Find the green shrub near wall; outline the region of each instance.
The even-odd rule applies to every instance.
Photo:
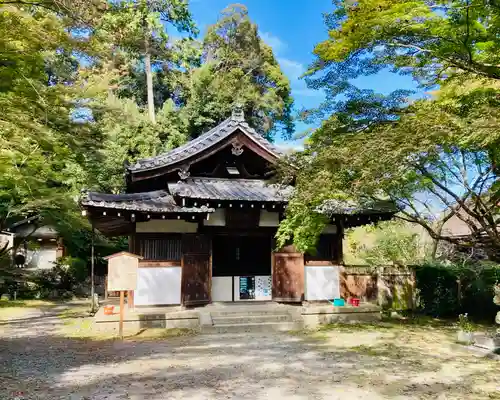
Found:
[[[500,281],[500,266],[491,263],[457,264],[448,264],[430,263],[415,267],[416,279],[416,285],[418,292],[420,310],[425,314],[435,317],[455,317],[462,313],[468,313],[471,318],[486,320],[494,319],[498,308],[493,302],[493,286],[496,281]]]

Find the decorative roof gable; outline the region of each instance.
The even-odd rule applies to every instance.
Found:
[[[245,121],[241,110],[235,110],[230,118],[227,119],[217,126],[209,131],[183,145],[163,154],[153,157],[138,160],[134,165],[127,166],[127,172],[133,174],[171,166],[182,163],[220,143],[237,131],[241,132],[249,139],[273,158],[278,159],[284,155],[278,148],[260,135],[252,128]]]

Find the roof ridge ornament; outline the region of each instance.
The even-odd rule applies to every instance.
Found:
[[[239,103],[235,105],[232,111],[232,115],[231,118],[232,120],[240,122],[244,122],[245,120],[243,106],[243,105]]]
[[[190,174],[189,170],[190,166],[188,163],[187,165],[183,165],[178,172],[178,174],[181,180],[186,180],[188,177],[189,179]]]
[[[243,144],[237,141],[236,141],[232,143],[232,147],[231,151],[234,156],[240,156],[243,152],[244,151],[242,147],[243,147]]]

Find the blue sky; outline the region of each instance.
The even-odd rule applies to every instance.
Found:
[[[272,47],[284,72],[291,81],[292,91],[297,109],[313,107],[319,104],[323,98],[322,93],[307,88],[304,81],[299,78],[314,58],[312,53],[315,45],[327,38],[327,30],[323,20],[323,13],[332,11],[333,7],[331,0],[247,0],[238,2],[247,6],[251,20],[258,25],[260,34],[263,40]],[[356,80],[357,85],[363,88],[368,88],[384,94],[399,88],[408,89],[416,89],[410,77],[396,75],[389,72],[383,72],[376,75]],[[226,0],[190,0],[190,8],[202,35],[208,26],[216,22],[220,12],[231,3]],[[304,124],[299,122],[296,126],[296,132],[301,132],[308,127]],[[283,141],[277,137],[277,142]]]

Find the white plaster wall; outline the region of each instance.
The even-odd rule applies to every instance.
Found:
[[[279,213],[277,212],[272,212],[265,210],[261,210],[260,215],[259,226],[264,227],[275,227],[279,225]]]
[[[309,301],[314,301],[329,300],[340,297],[339,266],[305,266],[305,299]]]
[[[139,233],[197,233],[198,224],[196,223],[187,222],[182,220],[155,220],[157,219],[148,221],[136,223],[136,232]]]
[[[134,294],[134,302],[136,306],[179,304],[181,303],[181,267],[160,267],[148,268],[142,267],[138,269],[137,284],[137,288]]]
[[[216,209],[214,213],[209,214],[209,218],[208,220],[204,220],[203,223],[206,226],[226,226],[225,211],[224,209]]]
[[[241,301],[239,297],[240,297],[239,289],[240,291],[239,282],[239,276],[236,276],[232,279],[234,279],[234,301]]]
[[[41,245],[38,249],[34,250],[28,250],[27,252],[26,263],[29,268],[44,269],[50,269],[54,267],[57,259],[57,245]]]
[[[232,301],[232,277],[212,277],[212,285],[211,294],[213,302],[222,301]]]

